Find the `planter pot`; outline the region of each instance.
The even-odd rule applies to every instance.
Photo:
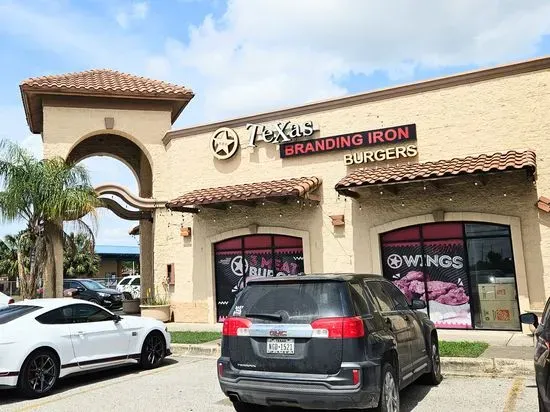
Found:
[[[128,300],[123,300],[122,305],[122,306],[124,313],[129,314],[135,314],[140,312],[140,299],[130,299]]]
[[[156,319],[161,321],[166,322],[170,320],[170,305],[169,304],[165,305],[140,305],[141,311],[141,317],[148,317]]]

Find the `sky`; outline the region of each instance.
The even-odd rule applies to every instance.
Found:
[[[174,125],[173,129],[335,97],[532,58],[550,55],[550,0],[527,1],[507,0],[296,0],[0,0],[0,137],[15,140],[38,156],[42,156],[41,136],[30,134],[24,115],[18,86],[25,78],[101,68],[108,68],[176,83],[191,88],[196,96]],[[126,186],[136,194],[137,188],[135,178],[126,166],[115,160],[103,157],[84,160],[95,185],[112,181]],[[138,241],[127,234],[133,223],[119,219],[107,210],[101,210],[96,237],[99,245],[136,245]],[[0,236],[17,231],[22,225],[18,222],[0,225]]]

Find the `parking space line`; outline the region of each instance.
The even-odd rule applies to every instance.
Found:
[[[506,402],[503,411],[506,412],[514,412],[516,408],[516,404],[519,397],[524,388],[524,378],[515,378],[513,381],[511,386],[507,394]]]
[[[62,396],[45,400],[28,405],[18,409],[13,410],[17,412],[29,411],[41,407],[52,404],[83,394],[88,393],[108,387],[113,386],[113,382],[108,382],[110,383],[98,384],[86,389],[82,389],[77,392]],[[183,364],[185,365],[200,362],[198,361],[200,360],[181,363],[179,362],[175,364],[150,371],[145,372],[138,375],[129,377],[115,382],[115,384],[122,383],[138,379],[142,377],[158,374],[172,369]]]

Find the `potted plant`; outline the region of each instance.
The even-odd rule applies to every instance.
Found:
[[[124,298],[122,302],[122,307],[125,314],[136,314],[140,312],[140,299],[138,298],[133,298],[131,293],[126,291],[122,293]]]
[[[165,322],[169,321],[171,313],[170,310],[170,305],[167,290],[167,284],[163,283],[164,293],[159,293],[158,287],[155,287],[155,293],[151,295],[151,290],[149,287],[147,290],[146,297],[140,306],[141,312],[141,317],[149,317]]]

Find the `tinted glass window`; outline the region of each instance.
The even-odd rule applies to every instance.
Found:
[[[465,225],[466,237],[473,237],[480,236],[484,237],[489,236],[489,237],[498,236],[510,236],[510,230],[508,226],[495,225],[483,223],[470,223]]]
[[[343,297],[346,291],[346,284],[342,282],[326,282],[320,281],[316,282],[291,283],[287,282],[270,282],[269,284],[255,283],[248,285],[239,296],[231,311],[229,316],[247,316],[247,314],[281,314],[285,323],[309,323],[314,319],[326,317],[339,317],[349,315],[350,310],[344,311]],[[261,322],[257,317],[254,321]]]
[[[390,312],[396,310],[394,301],[392,297],[387,293],[383,286],[382,282],[367,282],[366,284],[374,297],[382,313],[383,312]]]
[[[367,299],[366,299],[363,288],[360,284],[350,284],[350,291],[354,305],[356,309],[356,313],[360,315],[368,315],[372,314],[372,310]]]
[[[384,288],[388,294],[392,297],[395,303],[398,310],[407,310],[409,309],[409,305],[404,295],[397,287],[392,284],[388,283],[384,283]]]
[[[140,278],[135,278],[132,283],[133,286],[139,286],[140,284]]]
[[[112,314],[96,306],[83,304],[77,305],[72,305],[74,311],[73,318],[75,323],[98,322],[103,321],[112,320]]]
[[[22,305],[9,304],[8,306],[0,307],[0,324],[5,324],[22,316],[42,308],[38,306]]]
[[[119,284],[120,286],[125,285],[131,280],[129,278],[125,278],[124,280],[123,278]]]
[[[70,306],[56,309],[45,313],[41,315],[36,318],[37,321],[43,324],[64,324],[72,322],[72,307]]]

